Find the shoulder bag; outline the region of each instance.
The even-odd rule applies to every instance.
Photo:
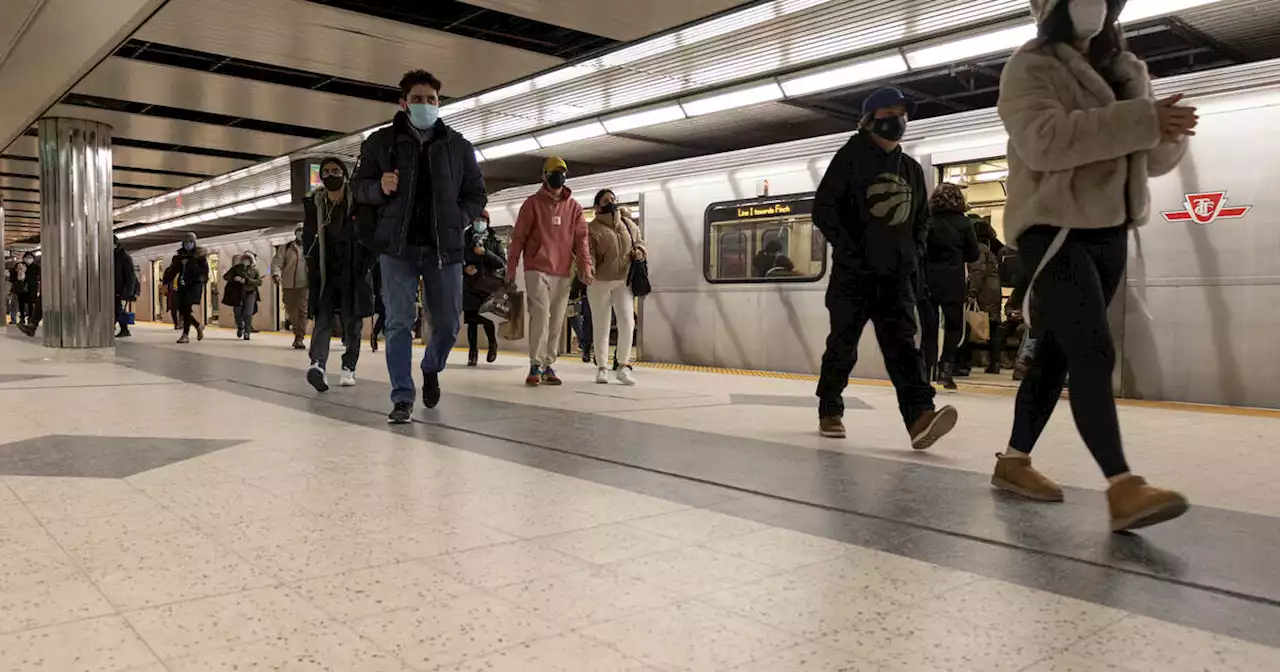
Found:
[[[638,298],[648,295],[651,291],[647,259],[640,260],[635,258],[635,253],[637,249],[636,237],[630,230],[631,225],[627,221],[626,225],[632,241],[631,258],[625,284],[631,289],[633,296]]]

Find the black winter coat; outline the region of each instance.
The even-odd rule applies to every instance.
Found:
[[[979,257],[979,247],[973,223],[967,216],[957,213],[937,213],[930,218],[927,251],[927,282],[931,300],[936,303],[960,303],[966,299],[966,264],[976,262]]]
[[[487,203],[486,190],[472,144],[441,121],[437,121],[425,154],[404,112],[398,112],[390,126],[374,133],[362,144],[360,160],[350,184],[356,203],[376,207],[376,225],[364,241],[371,249],[411,261],[433,260],[440,265],[464,262],[464,234],[482,213]],[[430,221],[416,221],[416,203],[422,170],[429,170],[430,193]],[[381,183],[382,174],[397,172],[399,176],[398,189],[389,196],[383,194]],[[427,244],[415,247],[411,231],[416,227],[425,227],[418,230]]]
[[[308,287],[308,314],[314,319],[324,293],[336,290],[342,302],[333,308],[345,315],[361,318],[371,317],[375,312],[374,291],[372,274],[377,261],[376,254],[356,241],[353,208],[349,201],[344,222],[324,222],[329,207],[326,192],[321,188],[304,201],[303,248],[307,263]],[[335,266],[333,246],[350,244],[349,254],[344,255],[348,267],[341,269]],[[348,242],[335,240],[335,236],[350,237]],[[345,283],[339,288],[333,284],[338,281]],[[342,233],[335,233],[335,228],[343,229]]]
[[[209,279],[209,266],[205,250],[199,247],[189,252],[180,247],[165,272],[162,284],[169,285],[177,278],[178,282],[176,300],[179,305],[195,305],[201,303],[205,286]]]
[[[132,301],[137,299],[140,287],[133,261],[130,255],[121,246],[114,249],[114,289],[116,301]]]
[[[464,251],[465,265],[477,267],[478,272],[474,275],[464,275],[464,286],[463,305],[464,311],[477,311],[489,295],[476,287],[482,277],[504,276],[506,265],[506,256],[498,239],[490,232],[478,235],[472,229],[467,235],[467,246]],[[483,254],[477,254],[475,250],[478,241],[483,235]]]

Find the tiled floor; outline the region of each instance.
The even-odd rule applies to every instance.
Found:
[[[307,670],[482,672],[1024,670],[1028,672],[1189,670],[1276,671],[1280,653],[1266,631],[1280,621],[1280,606],[1261,600],[1270,619],[1247,633],[1181,626],[1175,612],[1157,619],[1129,607],[1157,597],[1122,570],[1097,567],[1099,600],[1026,588],[1027,561],[979,574],[842,541],[838,533],[717,512],[756,496],[697,483],[673,483],[669,496],[607,484],[589,468],[577,476],[485,455],[483,433],[463,435],[472,445],[450,446],[429,424],[388,431],[378,412],[321,401],[285,381],[276,390],[228,391],[271,366],[298,367],[298,356],[269,334],[247,345],[217,334],[184,350],[182,377],[151,374],[136,364],[174,350],[170,332],[143,328],[120,355],[139,362],[71,364],[40,360],[47,352],[22,338],[0,338],[0,462],[25,475],[0,474],[0,672]],[[1008,425],[1007,398],[955,394],[966,421],[934,455],[910,455],[889,411],[853,411],[860,437],[835,447],[812,439],[808,407],[728,405],[728,394],[807,396],[807,384],[640,370],[643,387],[597,396],[585,370],[564,366],[569,383],[561,390],[525,390],[515,358],[503,358],[504,370],[455,370],[446,377],[450,393],[818,448],[841,449],[879,460],[921,462],[962,473],[982,471]],[[1280,516],[1280,490],[1228,486],[1213,466],[1247,459],[1260,483],[1280,466],[1270,444],[1279,421],[1127,408],[1122,413],[1135,463],[1219,508]],[[1064,412],[1046,434],[1044,463],[1064,480],[1097,490],[1098,479]],[[364,353],[360,387],[386,392],[380,356]],[[849,391],[874,408],[885,408],[887,389],[863,386]],[[83,473],[125,470],[127,478],[61,477],[69,462]],[[204,357],[238,359],[237,374],[225,376]],[[137,437],[131,452],[120,447],[96,437]],[[894,526],[903,537],[920,534],[919,527]]]

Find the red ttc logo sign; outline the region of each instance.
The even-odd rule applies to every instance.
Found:
[[[1207,192],[1185,195],[1184,210],[1163,212],[1162,215],[1166,221],[1173,222],[1191,221],[1203,225],[1209,224],[1219,219],[1227,219],[1242,218],[1253,206],[1225,207],[1225,200],[1226,192]]]

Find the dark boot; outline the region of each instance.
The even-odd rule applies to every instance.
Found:
[[[938,368],[938,381],[946,390],[956,390],[957,386],[954,380],[953,374],[954,368],[954,364],[947,362],[942,362]]]
[[[478,364],[478,352],[476,349],[472,349],[469,351],[467,367],[476,367]]]

